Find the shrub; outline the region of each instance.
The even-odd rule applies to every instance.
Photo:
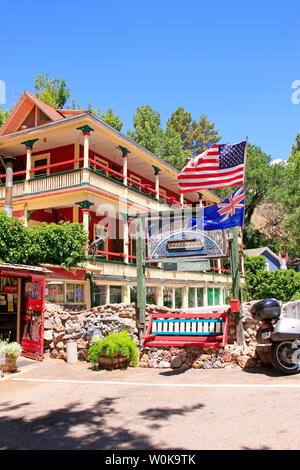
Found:
[[[10,343],[6,341],[0,341],[0,356],[4,355],[8,358],[12,360],[16,360],[21,354],[22,353],[22,349],[19,343],[15,342]]]
[[[25,264],[34,265],[42,263],[57,264],[67,268],[76,266],[81,262],[85,260],[85,246],[88,241],[86,233],[82,225],[78,223],[64,222],[47,224],[43,223],[39,226],[35,226],[31,228],[25,227],[21,221],[15,217],[9,218],[3,210],[0,214],[0,262],[8,263]]]
[[[87,361],[98,365],[99,357],[104,349],[107,357],[113,359],[116,353],[120,352],[122,356],[128,358],[130,362],[129,363],[130,366],[137,366],[138,351],[138,347],[134,342],[129,335],[127,331],[123,330],[122,332],[118,333],[111,333],[102,339],[97,341],[89,348]]]
[[[246,283],[243,293],[245,301],[252,300],[259,300],[265,298],[274,298],[285,303],[286,302],[299,298],[300,286],[300,273],[291,269],[287,270],[264,271],[264,265],[265,261],[263,256],[255,256],[253,257],[245,257],[245,271]]]

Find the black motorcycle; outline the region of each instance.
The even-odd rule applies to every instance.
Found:
[[[300,372],[300,320],[291,318],[280,318],[281,314],[281,309],[279,303],[274,299],[265,299],[255,303],[250,310],[252,317],[263,322],[257,333],[256,337],[258,344],[271,344],[271,361],[275,369],[281,373],[287,375],[292,375]]]

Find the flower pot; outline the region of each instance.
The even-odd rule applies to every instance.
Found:
[[[120,352],[116,353],[113,359],[110,358],[106,356],[106,351],[104,350],[99,357],[99,368],[102,369],[112,370],[115,369],[124,369],[128,367],[129,363],[129,358],[123,356]]]
[[[9,372],[13,371],[16,367],[16,359],[11,359],[7,357],[5,357],[5,362],[1,364],[0,365],[0,370],[5,373],[5,372]]]

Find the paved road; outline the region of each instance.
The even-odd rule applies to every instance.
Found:
[[[47,359],[41,365],[29,361],[20,363],[19,372],[11,375],[9,379],[0,379],[0,450],[7,449],[177,449],[300,449],[300,376],[287,377],[279,376],[274,371],[247,372],[239,370],[193,370],[179,371],[148,369],[130,369],[126,371],[93,371],[88,363],[67,364],[62,361]]]

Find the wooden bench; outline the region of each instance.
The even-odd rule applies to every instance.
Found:
[[[143,338],[144,342],[144,346],[149,346],[158,347],[162,346],[199,347],[224,347],[227,342],[227,336],[229,313],[197,313],[175,314],[169,314],[153,313],[150,318],[146,333]]]

